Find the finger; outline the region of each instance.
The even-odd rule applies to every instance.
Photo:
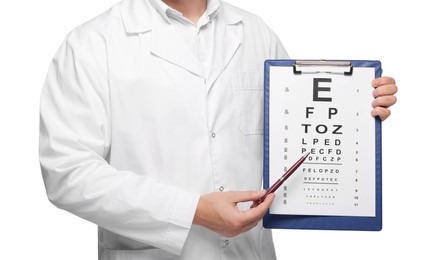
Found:
[[[268,195],[267,196],[265,199],[260,205],[262,205],[266,207],[268,210],[268,208],[272,203],[275,197],[275,193],[272,193]]]
[[[240,191],[230,192],[231,199],[236,203],[243,202],[254,201],[259,199],[263,196],[265,195],[266,191],[264,190],[259,190],[255,191]]]
[[[245,211],[241,212],[246,218],[246,221],[249,222],[259,221],[263,216],[266,212],[272,203],[275,197],[274,193],[272,193],[267,196],[263,202],[258,205],[251,208]]]
[[[387,84],[389,85],[383,85],[378,87],[374,89],[372,94],[373,94],[374,97],[385,96],[390,95],[394,95],[397,91],[398,89],[396,85],[392,84]]]
[[[383,121],[390,116],[391,112],[388,108],[378,107],[377,107],[373,109],[371,113],[372,116],[379,116],[381,120],[382,121]]]
[[[383,96],[375,98],[373,102],[372,103],[372,107],[374,108],[379,107],[383,107],[387,108],[395,104],[397,100],[398,99],[394,96]]]
[[[393,78],[389,77],[381,77],[374,79],[372,82],[372,86],[375,88],[379,87],[379,86],[391,84],[393,85],[397,83],[396,82]]]
[[[229,236],[235,236],[249,230],[258,224],[258,223],[262,218],[268,209],[272,202],[274,198],[274,194],[269,194],[266,198],[263,203],[254,208],[251,208],[245,211],[236,212],[237,214],[230,226],[234,228],[229,229],[226,235]]]

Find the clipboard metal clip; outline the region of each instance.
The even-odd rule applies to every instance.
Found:
[[[351,61],[338,61],[316,60],[303,60],[299,61],[296,61],[293,67],[293,71],[295,75],[306,74],[338,74],[347,76],[351,76],[353,73],[353,67]]]

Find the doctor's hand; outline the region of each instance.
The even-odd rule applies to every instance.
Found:
[[[374,88],[373,95],[375,99],[372,104],[373,109],[371,114],[374,116],[379,116],[382,121],[389,117],[391,113],[389,107],[396,103],[397,99],[394,95],[398,89],[396,83],[394,79],[389,77],[381,77],[373,80],[372,85]]]
[[[264,189],[259,191],[249,191],[215,192],[206,194],[200,197],[195,215],[194,217],[193,224],[201,225],[226,237],[234,237],[255,227],[262,218],[274,199],[274,194],[270,194],[262,203],[249,209],[242,211],[238,209],[237,204],[241,202],[256,201],[260,199],[266,192]]]

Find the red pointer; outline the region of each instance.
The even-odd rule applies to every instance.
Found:
[[[258,205],[263,202],[268,195],[275,192],[284,182],[287,179],[294,173],[305,160],[308,156],[311,153],[307,153],[306,155],[301,157],[290,169],[285,172],[283,176],[279,179],[269,188],[264,196],[258,200],[257,205]]]

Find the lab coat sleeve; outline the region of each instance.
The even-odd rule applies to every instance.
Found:
[[[270,47],[271,45],[270,52],[270,57],[272,57],[272,59],[289,59],[289,56],[286,50],[278,36],[273,32],[270,30],[271,31],[270,42]]]
[[[116,169],[106,162],[111,144],[109,94],[106,44],[102,34],[89,33],[79,29],[69,35],[56,54],[51,64],[41,96],[40,111],[40,164],[48,198],[56,206],[94,223],[117,234],[157,247],[175,254],[180,254],[192,223],[199,196],[178,188],[160,183],[144,174]]]
[[[257,21],[257,24],[252,26],[257,26],[261,27],[264,37],[263,41],[264,39],[265,44],[262,46],[268,46],[267,53],[267,59],[289,59],[289,55],[284,46],[282,42],[276,33],[259,17],[254,21]]]

